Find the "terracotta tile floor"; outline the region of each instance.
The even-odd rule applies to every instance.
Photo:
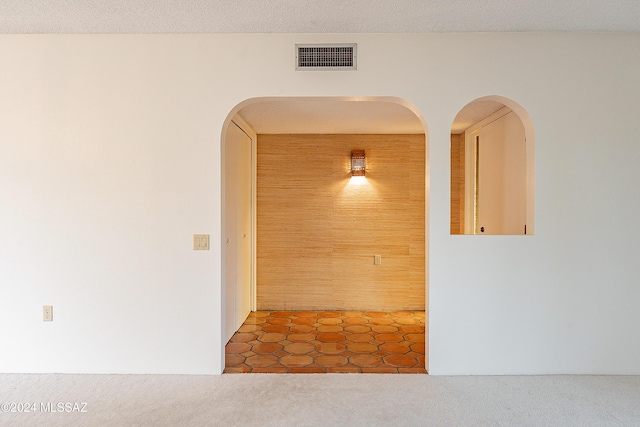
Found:
[[[252,312],[226,346],[226,373],[425,373],[425,311],[385,312],[369,312],[259,311]]]

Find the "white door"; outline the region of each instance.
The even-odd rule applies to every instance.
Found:
[[[225,143],[225,269],[224,276],[225,298],[225,340],[228,341],[245,320],[251,309],[251,266],[252,262],[251,247],[252,238],[251,185],[251,139],[233,121],[229,126]]]
[[[480,130],[478,146],[477,181],[477,224],[476,234],[524,234],[526,219],[526,164],[525,135],[524,128],[520,119],[515,113],[511,112],[488,124]]]
[[[235,300],[236,314],[235,320],[236,330],[243,324],[251,310],[251,282],[252,254],[251,250],[252,234],[252,196],[252,175],[251,140],[245,133],[241,132],[244,137],[238,134],[238,168],[237,173],[238,183],[237,212],[238,218],[236,236],[238,242],[236,256],[236,296]]]

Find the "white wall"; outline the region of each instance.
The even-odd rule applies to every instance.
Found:
[[[632,137],[640,104],[640,55],[640,34],[271,35],[0,35],[0,243],[0,372],[221,373],[221,168],[220,141],[224,120],[236,105],[247,98],[266,96],[395,96],[407,99],[421,111],[429,126],[429,284],[430,370],[431,374],[546,373],[640,373],[640,314],[635,305],[640,298],[639,229],[634,224],[640,204],[633,192],[640,149]],[[510,97],[528,110],[536,130],[536,236],[458,236],[449,234],[449,132],[454,115],[472,99],[492,94]],[[357,72],[294,72],[294,43],[358,42]],[[193,233],[210,233],[212,251],[192,251]],[[44,304],[53,304],[55,321],[43,324],[40,313]],[[459,269],[460,254],[469,262]]]

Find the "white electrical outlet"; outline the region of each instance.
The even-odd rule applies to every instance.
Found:
[[[381,265],[381,255],[374,255],[374,265]]]
[[[49,305],[45,305],[44,307],[43,305],[43,321],[48,322],[54,321],[53,320],[53,307]]]

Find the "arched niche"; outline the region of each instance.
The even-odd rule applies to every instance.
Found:
[[[451,130],[451,187],[450,234],[481,234],[533,235],[535,230],[534,213],[535,191],[535,133],[529,113],[519,104],[502,96],[487,96],[471,101],[460,110],[454,119]]]

